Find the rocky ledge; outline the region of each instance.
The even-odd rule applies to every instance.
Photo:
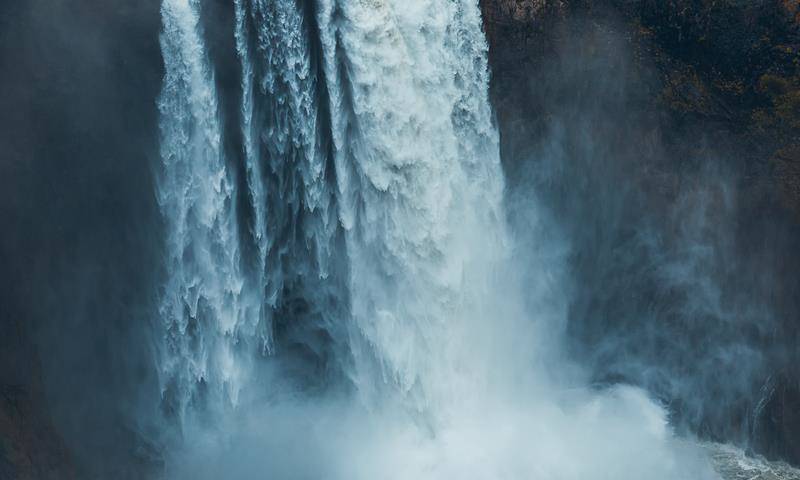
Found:
[[[759,456],[748,456],[740,449],[728,445],[708,443],[703,446],[708,450],[713,466],[724,480],[800,480],[800,471],[782,462],[771,462]]]

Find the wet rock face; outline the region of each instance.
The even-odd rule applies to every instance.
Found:
[[[483,1],[492,72],[491,94],[501,133],[501,149],[512,199],[523,199],[534,191],[570,240],[569,273],[577,285],[570,304],[567,337],[574,356],[592,369],[598,382],[625,381],[643,385],[669,407],[676,425],[713,439],[740,443],[768,456],[800,464],[800,399],[797,394],[800,358],[800,188],[800,26],[798,1],[603,0],[524,1],[488,0]]]
[[[800,382],[793,374],[781,374],[773,377],[766,385],[767,390],[760,405],[761,410],[753,427],[753,434],[759,445],[763,445],[763,450],[773,457],[795,459],[799,455],[797,439],[800,428]]]
[[[783,0],[702,2],[698,0],[607,0],[603,1],[571,0],[482,0],[495,76],[511,76],[531,68],[539,60],[553,54],[573,35],[567,31],[578,19],[613,30],[627,38],[627,47],[637,56],[634,68],[655,68],[659,76],[659,91],[652,92],[653,108],[671,116],[675,128],[693,128],[693,122],[734,133],[744,142],[760,167],[767,169],[757,179],[773,198],[790,210],[800,213],[800,193],[797,180],[800,169],[800,5],[797,0]]]
[[[0,370],[0,478],[70,478],[75,465],[82,478],[144,478],[137,472],[126,473],[134,435],[117,433],[130,418],[137,397],[152,394],[146,368],[142,368],[147,342],[141,335],[149,317],[143,310],[157,265],[158,220],[149,162],[158,158],[156,97],[163,72],[157,36],[160,29],[159,1],[34,0],[0,3],[0,138],[4,150],[0,158]]]
[[[758,153],[772,171],[772,179],[764,180],[782,205],[797,214],[800,203],[797,187],[797,170],[800,163],[800,75],[800,8],[797,1],[723,2],[696,2],[675,0],[667,2],[645,1],[637,2],[638,14],[632,16],[633,20],[661,51],[663,55],[688,66],[696,76],[694,81],[707,91],[703,98],[716,99],[723,108],[715,111],[702,110],[702,101],[681,103],[682,95],[666,95],[665,100],[675,111],[686,112],[697,106],[701,108],[699,115],[716,116],[725,120],[730,128],[763,149]]]
[[[71,480],[77,478],[75,469],[68,451],[63,443],[59,434],[54,430],[36,397],[19,387],[3,386],[0,390],[0,478],[24,480]]]
[[[743,451],[727,445],[713,444],[704,444],[715,470],[719,473],[723,480],[795,480],[800,479],[800,471],[782,462],[770,462],[762,457],[746,455]]]
[[[490,1],[486,0],[482,2],[485,21],[490,24],[495,23],[501,23],[508,24],[520,22],[532,22],[538,19],[546,9],[559,8],[563,8],[565,2],[559,1],[554,2],[546,0],[523,0],[501,1]]]

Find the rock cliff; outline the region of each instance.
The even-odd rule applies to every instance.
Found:
[[[798,1],[613,0],[482,0],[493,77],[491,92],[501,134],[501,147],[518,228],[525,228],[525,192],[535,191],[569,242],[569,274],[579,285],[570,300],[567,330],[574,356],[589,367],[598,383],[622,381],[645,386],[671,410],[675,424],[711,439],[736,442],[765,454],[800,463],[800,357],[797,347],[800,327],[800,79],[800,7]]]

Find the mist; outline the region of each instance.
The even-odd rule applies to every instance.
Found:
[[[706,438],[731,441],[775,455],[791,455],[781,413],[763,411],[775,408],[776,390],[793,389],[797,354],[795,331],[797,278],[791,271],[795,268],[797,223],[770,196],[749,140],[731,131],[723,120],[705,120],[688,114],[676,120],[653,102],[671,80],[655,47],[633,43],[621,16],[598,7],[591,18],[581,13],[543,37],[548,43],[540,61],[509,71],[507,65],[494,87],[503,135],[502,152],[509,185],[507,200],[514,230],[531,243],[541,242],[541,234],[530,234],[531,216],[544,216],[558,234],[565,271],[562,275],[568,315],[564,336],[570,356],[589,369],[595,385],[626,383],[643,386],[668,409],[671,423],[681,431],[693,431]],[[512,99],[505,90],[517,82],[525,84]],[[494,63],[504,67],[510,60],[500,59]]]

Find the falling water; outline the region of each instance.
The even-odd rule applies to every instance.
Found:
[[[547,353],[548,329],[560,320],[525,308],[530,297],[552,294],[553,290],[521,285],[514,261],[514,242],[505,226],[498,138],[489,109],[486,49],[476,0],[235,0],[235,47],[241,63],[240,119],[245,182],[237,182],[233,161],[222,151],[217,92],[201,28],[202,5],[196,0],[164,0],[162,46],[167,71],[160,101],[162,144],[159,198],[168,233],[167,280],[161,292],[163,339],[159,364],[167,413],[187,424],[201,410],[223,433],[213,448],[185,437],[185,444],[203,453],[185,456],[175,476],[210,475],[292,478],[708,478],[706,464],[670,433],[663,411],[637,390],[624,388],[597,393],[576,384],[569,368]],[[317,390],[298,387],[293,376],[316,376]],[[227,411],[246,417],[243,422],[223,423]],[[299,364],[322,364],[322,369],[298,368]],[[256,255],[244,254],[252,244]]]
[[[169,0],[162,3],[163,31],[161,40],[166,69],[163,90],[159,101],[163,168],[158,179],[158,198],[167,226],[167,281],[163,288],[160,313],[165,333],[165,340],[160,361],[163,387],[169,408],[182,415],[190,403],[205,394],[216,407],[228,400],[235,401],[243,374],[237,359],[237,341],[241,334],[255,331],[260,305],[256,296],[249,295],[241,267],[233,176],[221,149],[221,131],[218,119],[216,91],[199,29],[199,5],[193,0]]]
[[[331,99],[340,218],[345,231],[350,272],[349,287],[352,297],[350,335],[355,361],[354,381],[361,392],[369,392],[388,381],[392,388],[415,398],[415,408],[422,409],[435,397],[466,394],[457,390],[461,369],[481,353],[473,334],[482,322],[496,321],[486,309],[486,299],[504,255],[507,242],[500,213],[502,182],[496,134],[492,127],[487,98],[485,45],[475,4],[468,2],[420,2],[405,8],[394,2],[351,2],[322,4],[320,13],[326,71]]]

